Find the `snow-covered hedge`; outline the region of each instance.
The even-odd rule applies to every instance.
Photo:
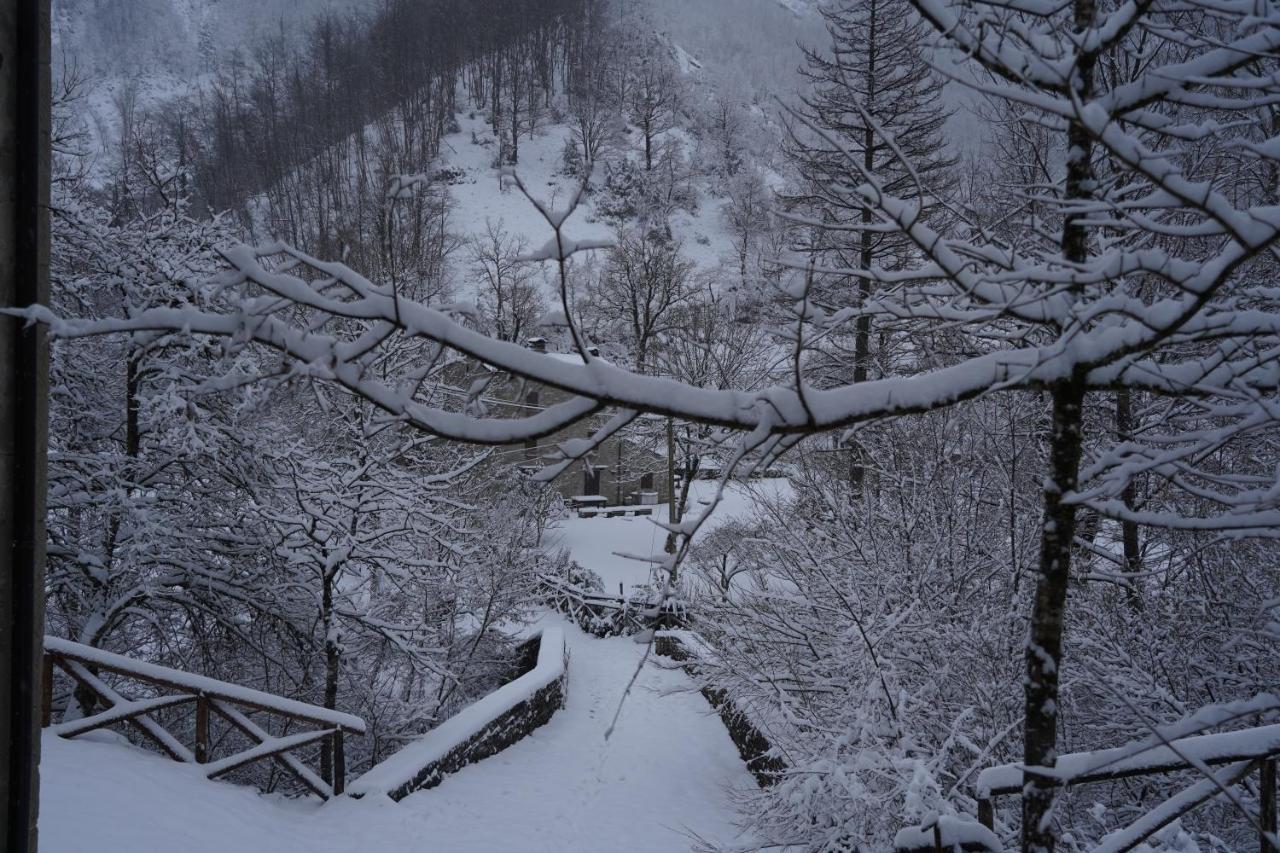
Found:
[[[506,748],[550,720],[555,711],[563,706],[566,698],[568,656],[562,628],[546,627],[531,642],[538,643],[536,661],[533,668],[456,714],[434,729],[375,766],[347,786],[347,792],[355,798],[370,794],[384,794],[398,801],[414,791],[436,786],[449,774]]]
[[[598,637],[632,634],[655,628],[664,628],[686,624],[688,616],[688,604],[675,596],[660,597],[654,590],[637,590],[629,597],[609,595],[598,590],[589,589],[551,574],[543,573],[538,578],[545,603],[565,616],[583,630]]]

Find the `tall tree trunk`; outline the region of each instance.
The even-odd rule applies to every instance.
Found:
[[[511,80],[511,100],[510,129],[511,143],[510,164],[515,165],[518,161],[519,137],[519,100],[518,73],[513,63],[510,76]]]
[[[126,371],[126,453],[130,460],[137,460],[140,455],[140,407],[141,351],[134,349],[128,353]],[[131,479],[137,472],[131,472]]]
[[[858,383],[865,382],[869,376],[871,317],[865,313],[858,316],[855,326],[855,353],[853,382]],[[865,80],[867,88],[866,109],[872,114],[878,95],[876,83],[877,68],[876,61],[876,6],[874,2],[870,6],[870,23],[866,56]],[[870,270],[874,260],[873,233],[869,230],[874,218],[870,207],[863,206],[860,217],[863,229],[860,235],[859,268],[864,271]],[[875,130],[868,122],[863,134],[863,166],[869,174],[874,171]],[[856,454],[850,466],[850,486],[855,499],[861,494],[865,478],[865,468],[857,462]],[[858,279],[858,307],[864,311],[871,294],[871,282],[865,275]]]
[[[323,707],[332,710],[336,709],[340,663],[340,647],[337,641],[333,597],[333,577],[327,570],[324,575],[322,595],[322,621],[325,631],[325,648],[326,662]],[[333,782],[333,771],[331,750],[321,749],[321,776],[328,784]]]
[[[1137,575],[1142,571],[1142,561],[1138,526],[1134,521],[1121,521],[1123,557],[1123,568],[1126,574]],[[1131,393],[1127,388],[1117,392],[1115,414],[1117,439],[1121,441],[1129,440],[1133,434]],[[1135,578],[1130,578],[1126,591],[1126,595],[1129,606],[1136,613],[1143,610],[1143,601]],[[1136,485],[1132,477],[1125,484],[1121,497],[1123,505],[1128,509],[1134,509],[1136,501]]]
[[[651,172],[653,167],[653,133],[652,128],[653,122],[647,113],[643,120],[644,151],[645,157],[645,168],[646,172]]]
[[[677,523],[680,517],[680,503],[677,498],[675,490],[675,449],[674,422],[672,418],[668,417],[666,427],[667,457],[667,474],[669,505],[668,510],[668,522],[673,525]],[[672,554],[676,553],[676,534],[672,531],[668,531],[664,547],[665,553]]]
[[[1063,502],[1064,495],[1076,489],[1081,455],[1084,390],[1082,379],[1071,379],[1060,384],[1052,390],[1052,431],[1050,439],[1049,471],[1044,494],[1044,513],[1037,583],[1026,656],[1024,746],[1024,763],[1028,766],[1053,766],[1057,757],[1057,728],[1059,685],[1063,635],[1076,519],[1075,505]],[[1050,822],[1055,789],[1043,783],[1045,778],[1032,773],[1024,774],[1022,849],[1025,853],[1052,853],[1056,837]]]
[[[1052,419],[1038,577],[1027,649],[1024,691],[1024,764],[1029,767],[1053,767],[1057,757],[1057,730],[1063,635],[1077,513],[1075,505],[1064,501],[1064,496],[1077,489],[1083,437],[1085,390],[1084,375],[1075,373],[1051,387]],[[1021,841],[1022,853],[1053,853],[1056,841],[1052,812],[1055,791],[1046,778],[1029,771],[1024,776]],[[1064,192],[1065,204],[1093,196],[1092,137],[1079,123],[1071,122],[1067,129],[1067,165]],[[1063,218],[1062,253],[1068,263],[1083,264],[1090,254],[1089,233],[1081,213],[1071,211]],[[1072,82],[1082,102],[1092,94],[1096,55],[1082,53]],[[1078,34],[1092,26],[1096,13],[1095,0],[1074,0],[1074,27]]]

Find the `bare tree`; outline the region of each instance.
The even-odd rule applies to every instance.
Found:
[[[545,304],[539,290],[536,272],[522,258],[528,248],[524,240],[506,230],[502,221],[486,220],[486,232],[471,243],[470,254],[475,278],[480,288],[480,306],[487,316],[495,337],[501,340],[518,342],[545,312]]]
[[[608,263],[591,297],[596,311],[607,320],[613,321],[624,331],[636,370],[647,373],[653,369],[652,357],[657,339],[677,327],[678,317],[676,309],[691,297],[692,264],[680,257],[680,244],[655,232],[622,231],[610,253]]]
[[[860,157],[860,167],[877,175],[887,192],[900,193],[921,183],[930,195],[922,197],[924,215],[934,216],[953,160],[947,156],[943,128],[948,114],[942,103],[943,78],[931,69],[926,53],[928,40],[925,26],[906,0],[873,0],[823,10],[831,41],[829,50],[806,48],[804,74],[811,84],[785,150],[801,175],[801,188],[786,199],[793,210],[818,223],[819,237],[810,248],[820,264],[865,270],[906,265],[915,250],[900,234],[878,228],[875,207],[859,193],[860,175],[849,171],[847,157]],[[815,298],[834,308],[862,303],[872,297],[872,278],[863,274],[849,279],[838,277],[829,285],[820,280]],[[871,374],[872,318],[864,311],[855,324],[852,372],[855,381],[865,381]]]
[[[659,137],[672,127],[678,105],[678,89],[677,80],[669,59],[663,55],[656,39],[650,39],[635,60],[632,68],[627,103],[630,119],[640,130],[643,149],[645,172],[652,171],[658,158]]]
[[[766,236],[773,225],[771,221],[772,195],[759,171],[753,169],[738,172],[728,183],[729,202],[724,208],[724,216],[733,234],[742,287],[747,290],[750,283],[751,258],[766,241]]]
[[[744,165],[745,132],[746,116],[737,102],[721,92],[711,104],[706,136],[711,159],[717,172],[727,178],[733,179]]]

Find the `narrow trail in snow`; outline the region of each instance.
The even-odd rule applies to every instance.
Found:
[[[690,686],[683,674],[648,664],[624,706],[618,727],[606,742],[604,734],[644,646],[629,638],[595,639],[570,626],[565,629],[571,653],[569,701],[547,725],[498,755],[467,768],[445,780],[438,788],[410,796],[403,806],[432,812],[428,825],[449,836],[474,835],[475,850],[499,850],[510,828],[485,823],[484,816],[521,814],[523,851],[674,851],[689,847],[687,831],[725,840],[734,836],[728,799],[730,789],[754,785],[722,725],[699,694],[679,690]]]
[[[182,850],[186,853],[334,853],[363,850],[379,853],[673,853],[691,848],[691,834],[726,842],[736,839],[731,792],[755,785],[720,722],[683,673],[648,663],[624,706],[617,730],[607,742],[603,734],[644,648],[629,638],[596,639],[567,624],[564,629],[571,653],[568,702],[549,723],[505,751],[455,773],[434,789],[418,792],[396,804],[385,798],[340,799],[319,807],[260,796],[250,789],[202,780],[197,769],[119,743],[44,737],[40,831],[43,850],[67,853],[96,849],[116,851]]]

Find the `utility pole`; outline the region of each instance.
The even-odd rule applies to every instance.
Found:
[[[624,451],[622,438],[618,438],[616,448],[617,460],[615,479],[615,505],[621,505],[624,503],[623,496],[623,488],[626,477],[624,469]]]
[[[0,804],[0,853],[34,853],[36,846],[43,620],[48,358],[44,328],[0,315]],[[0,0],[0,308],[48,302],[50,78],[50,0]]]
[[[668,517],[669,523],[673,525],[677,523],[681,514],[677,506],[675,479],[675,449],[674,422],[672,418],[668,417],[666,426],[667,448],[667,476],[669,499],[669,508]],[[673,532],[669,532],[665,544],[665,552],[674,554],[676,550],[676,537]],[[670,579],[674,581],[674,576]]]

